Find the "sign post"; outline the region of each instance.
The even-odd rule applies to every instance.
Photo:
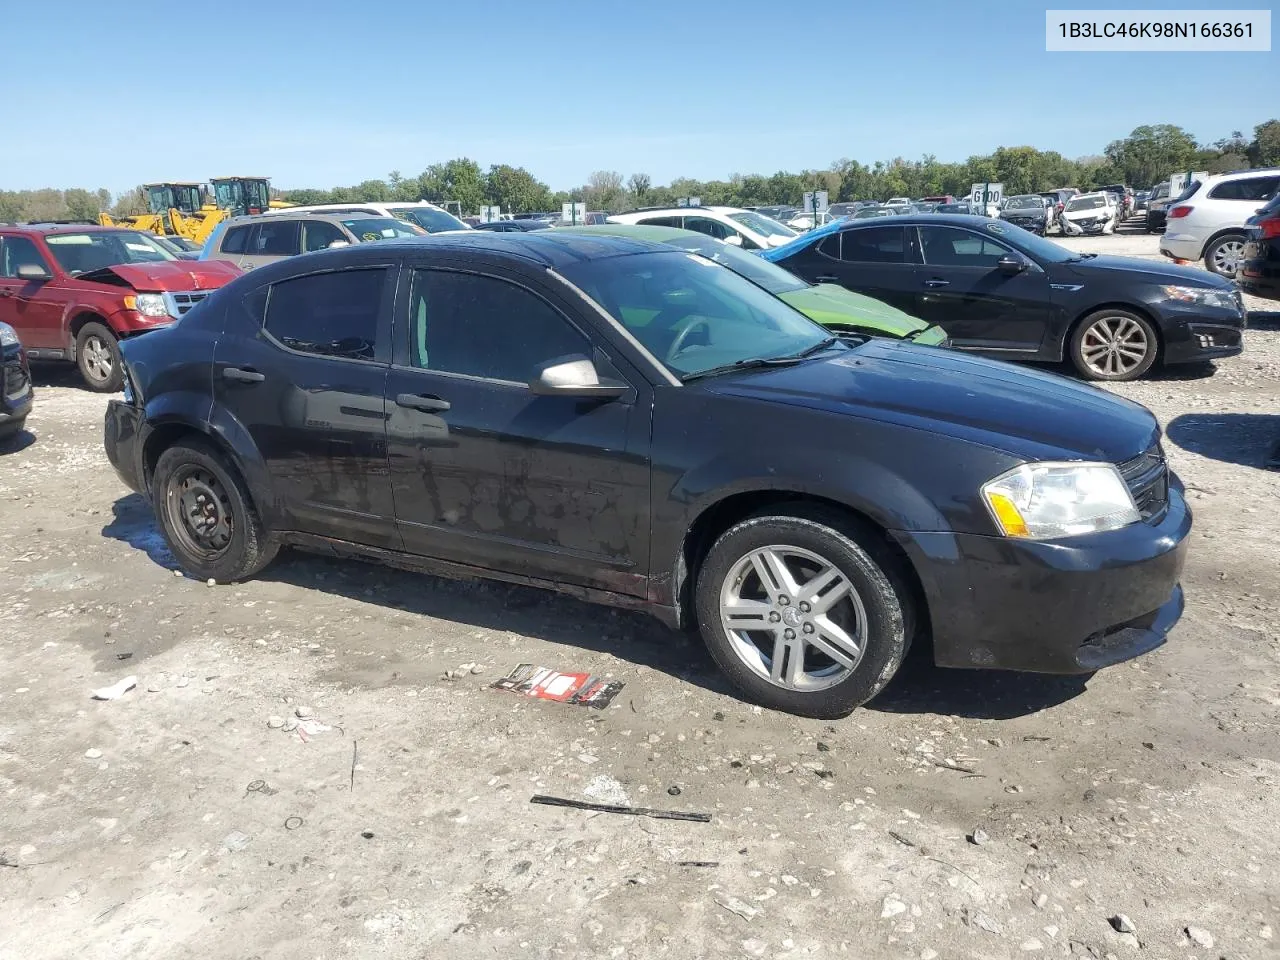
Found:
[[[585,222],[586,212],[586,206],[585,202],[563,202],[561,220],[575,226]]]
[[[828,191],[822,190],[816,190],[803,193],[803,208],[812,215],[814,227],[818,226],[818,216],[829,209],[829,196]]]
[[[501,211],[500,206],[481,206],[479,209],[479,219],[485,223],[495,222],[501,219]]]
[[[975,205],[980,205],[982,216],[989,216],[989,205],[994,203],[998,206],[1003,197],[1003,183],[984,182],[971,184],[970,202]]]

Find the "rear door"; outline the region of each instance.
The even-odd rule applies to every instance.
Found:
[[[62,317],[65,306],[65,297],[54,274],[54,267],[39,249],[31,237],[18,234],[0,234],[0,320],[13,326],[26,348],[40,350],[62,350],[68,348],[62,329]],[[18,276],[18,268],[24,265],[40,266],[51,278],[46,280],[23,279]]]
[[[914,311],[916,294],[911,252],[907,240],[907,228],[896,223],[846,229],[830,235],[809,250],[804,276],[811,281],[821,283],[836,283],[848,289],[874,298],[910,313]]]
[[[301,223],[295,219],[264,219],[257,223],[254,230],[249,236],[245,250],[239,261],[239,266],[243,271],[301,253]]]
[[[1011,275],[1002,271],[997,264],[1005,256],[1029,258],[986,233],[952,225],[921,225],[910,229],[919,233],[917,247],[923,261],[912,269],[916,277],[916,299],[912,313],[924,321],[941,325],[957,348],[996,352],[1039,353],[1057,309],[1052,302],[1047,275],[1034,261],[1026,271]]]
[[[649,526],[649,440],[652,388],[602,338],[580,305],[537,277],[516,274],[507,267],[423,259],[403,278],[396,316],[396,358],[387,383],[389,459],[399,528],[406,550],[417,554],[621,593],[639,593],[647,573]],[[592,358],[601,377],[627,381],[633,389],[621,399],[606,401],[532,395],[527,385],[545,363],[571,354]]]
[[[398,549],[386,455],[386,412],[383,393],[390,359],[390,315],[396,271],[388,266],[363,266],[299,274],[262,286],[229,308],[224,334],[216,344],[213,374],[215,422],[228,417],[250,435],[270,476],[273,494],[294,529],[310,534]]]

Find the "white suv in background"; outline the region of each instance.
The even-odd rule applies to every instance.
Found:
[[[1230,279],[1235,276],[1246,239],[1245,221],[1280,191],[1280,168],[1268,168],[1206,177],[1204,183],[1196,183],[1168,206],[1166,229],[1160,240],[1159,247],[1162,253],[1177,260],[1192,261],[1203,259],[1207,269]]]
[[[757,212],[726,206],[702,206],[697,207],[646,208],[608,217],[608,222],[618,224],[639,224],[674,227],[700,232],[747,250],[760,250],[783,246],[800,235],[789,227]]]
[[[369,202],[335,203],[296,206],[280,209],[292,213],[316,213],[332,215],[344,215],[361,214],[391,217],[416,224],[431,234],[470,231],[471,227],[442,208],[427,201]]]

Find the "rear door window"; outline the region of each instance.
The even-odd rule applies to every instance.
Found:
[[[887,226],[864,229],[854,229],[843,231],[840,247],[840,259],[849,262],[899,264],[906,262],[905,229],[900,226]]]
[[[377,330],[386,276],[385,267],[319,273],[285,280],[272,285],[267,300],[264,325],[266,333],[280,344],[292,350],[331,358],[374,360],[377,352]]]
[[[300,252],[299,235],[300,223],[296,220],[261,221],[258,225],[258,231],[254,238],[248,253],[257,256],[291,256]]]
[[[245,252],[248,247],[249,235],[257,225],[249,224],[231,228],[227,230],[223,237],[220,250],[224,253],[241,254]]]
[[[1221,183],[1213,187],[1208,194],[1209,199],[1250,201],[1255,202],[1268,200],[1275,194],[1280,183],[1280,176],[1262,176],[1242,178]]]

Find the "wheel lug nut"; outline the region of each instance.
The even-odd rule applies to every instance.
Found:
[[[794,630],[788,629],[784,631],[784,635],[785,639],[790,640],[795,640],[795,634]]]
[[[771,611],[769,614],[769,621],[774,623],[779,622],[781,618],[779,613],[775,611]]]
[[[782,606],[786,606],[790,604],[790,598],[785,595],[780,595],[778,599],[778,604]]]
[[[805,602],[801,602],[799,605],[799,609],[805,613],[809,613],[811,608],[809,603]]]
[[[805,623],[803,626],[803,632],[806,634],[813,634],[815,627],[810,623]]]

